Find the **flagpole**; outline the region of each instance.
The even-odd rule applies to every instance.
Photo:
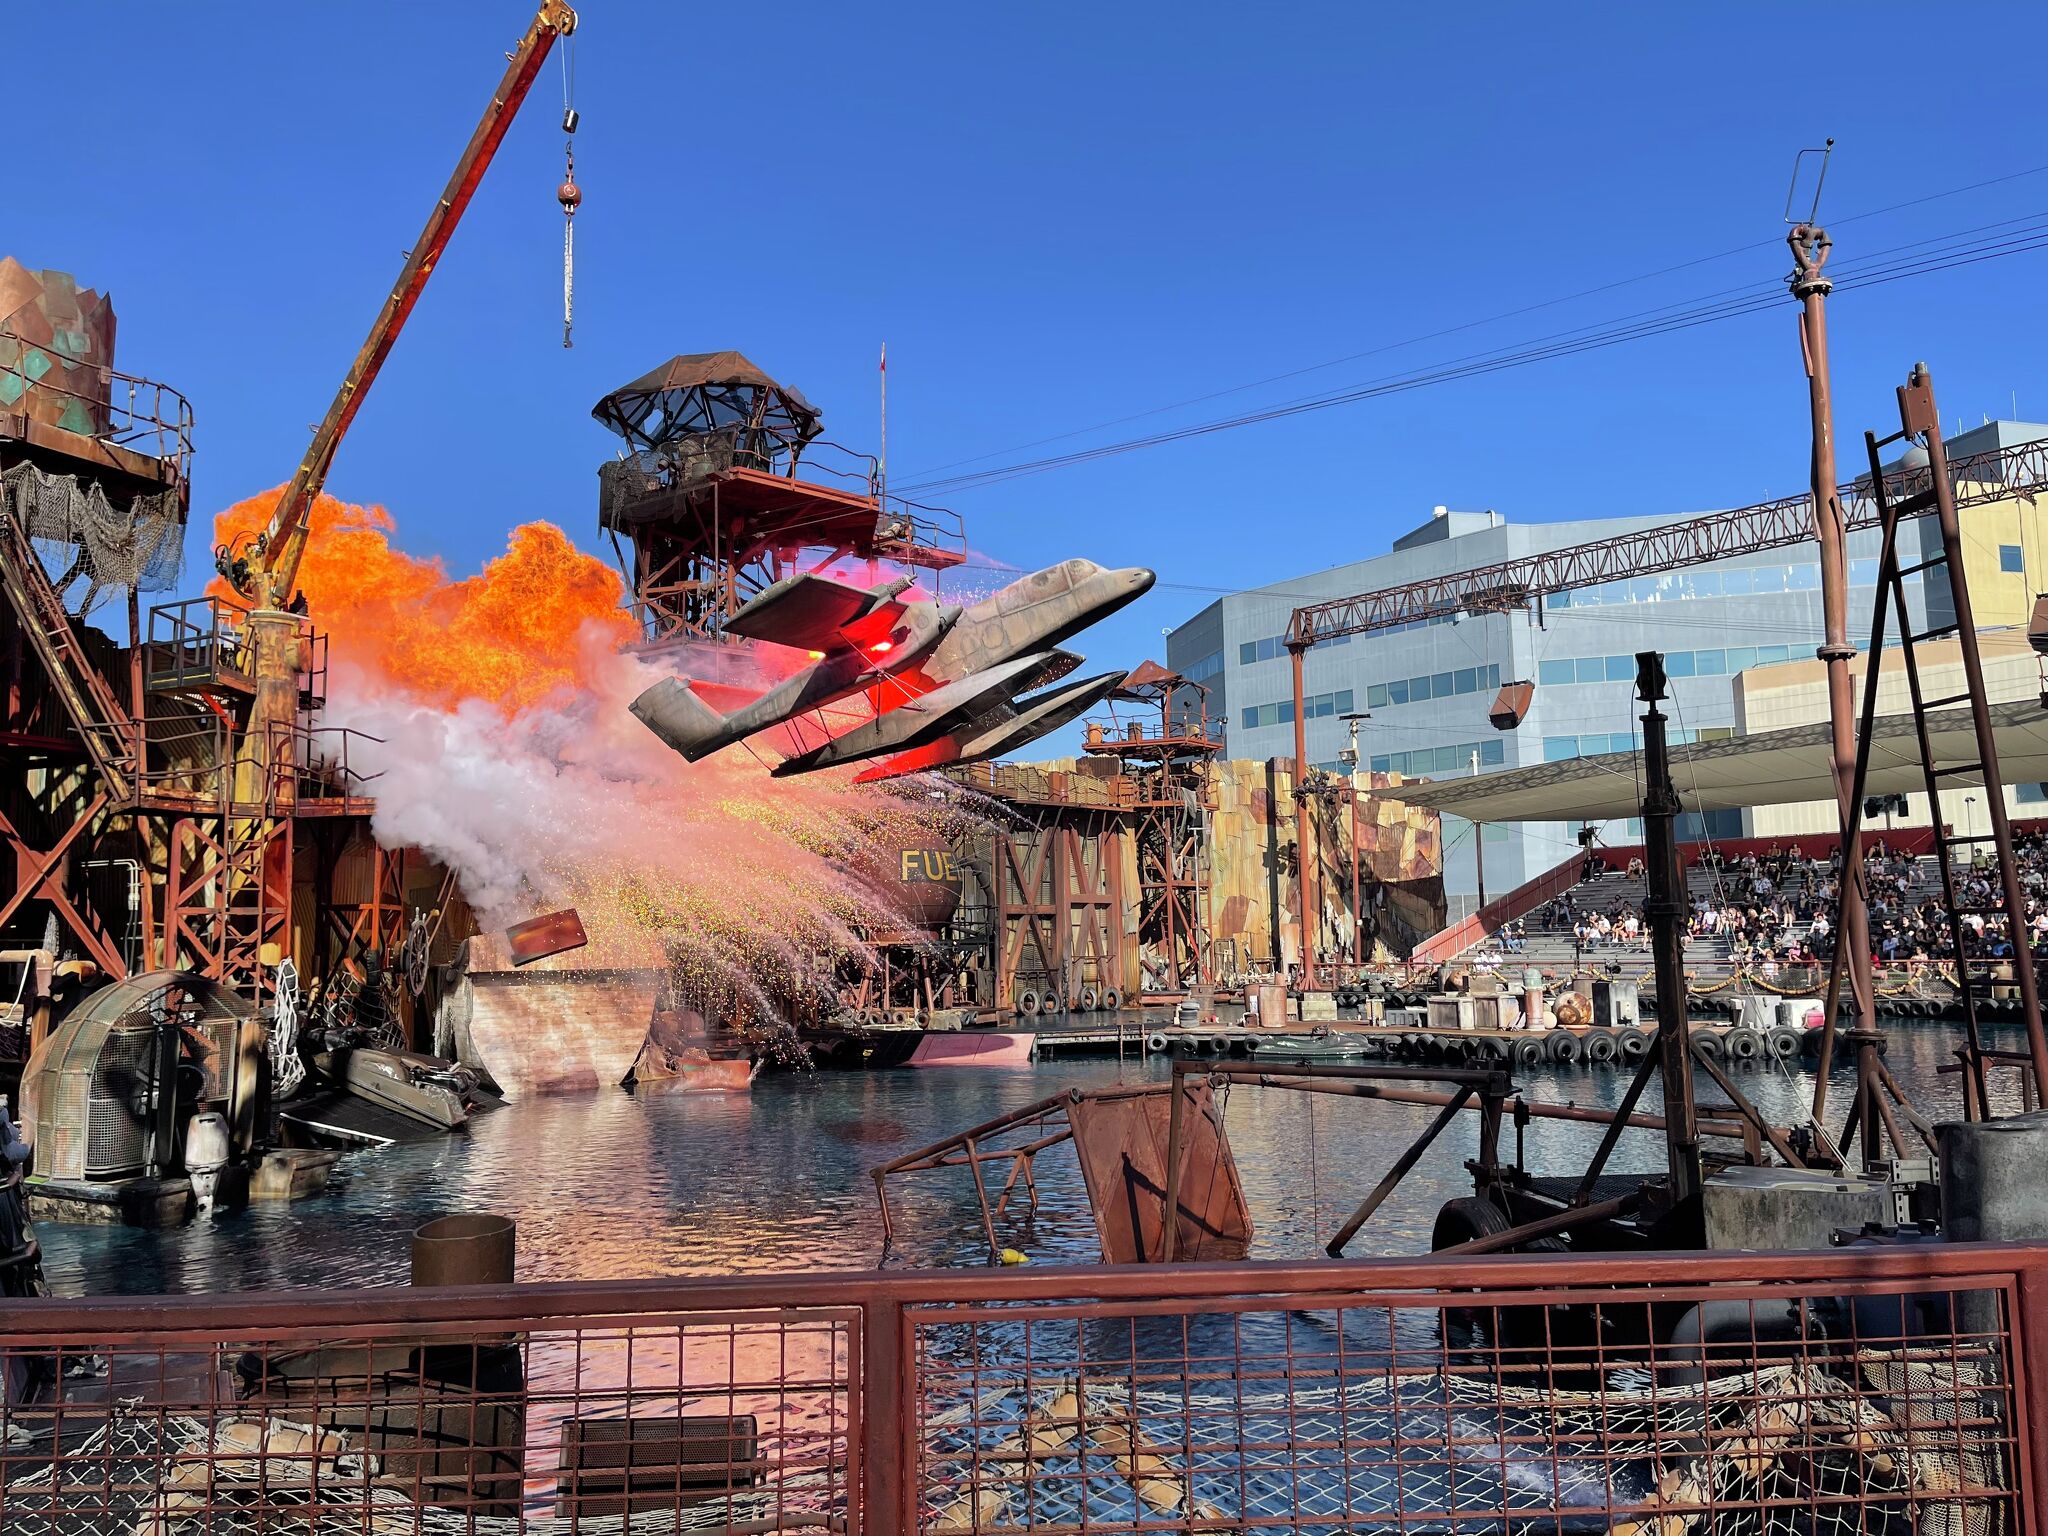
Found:
[[[880,449],[878,463],[878,501],[885,504],[888,460],[887,455],[887,370],[886,341],[881,345],[880,366]],[[885,505],[877,508],[885,512]]]

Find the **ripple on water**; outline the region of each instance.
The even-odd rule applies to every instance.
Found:
[[[868,1169],[918,1146],[1069,1087],[1164,1076],[1164,1066],[1071,1058],[1024,1070],[909,1070],[762,1077],[751,1094],[727,1097],[601,1095],[527,1100],[479,1119],[466,1135],[345,1156],[329,1194],[290,1206],[263,1205],[169,1233],[41,1224],[49,1280],[59,1293],[167,1293],[403,1283],[411,1229],[435,1213],[488,1208],[519,1221],[519,1275],[530,1280],[872,1268],[881,1258],[881,1228]],[[1435,1113],[1427,1108],[1236,1088],[1225,1111],[1257,1229],[1256,1257],[1310,1257]],[[985,1259],[970,1179],[953,1170],[912,1176],[891,1187],[899,1240],[892,1264],[978,1264]],[[1470,1188],[1463,1164],[1477,1149],[1469,1116],[1441,1138],[1352,1246],[1357,1255],[1425,1250],[1437,1206]],[[1041,1263],[1098,1258],[1086,1197],[1070,1152],[1054,1151],[1041,1160],[1039,1212],[1005,1222],[999,1235]],[[1954,1044],[1945,1029],[1896,1030],[1889,1061],[1931,1120],[1959,1113],[1954,1078],[1935,1074]],[[1802,1119],[1813,1088],[1810,1073],[1742,1068],[1743,1090],[1781,1126]],[[1627,1085],[1612,1069],[1538,1074],[1529,1085],[1531,1098],[1608,1108]],[[1599,1126],[1543,1124],[1528,1133],[1532,1168],[1583,1169],[1599,1141]],[[1661,1168],[1661,1142],[1640,1132],[1623,1139],[1617,1171]]]

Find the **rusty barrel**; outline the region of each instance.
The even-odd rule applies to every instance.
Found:
[[[516,1224],[509,1218],[489,1213],[457,1213],[434,1218],[415,1229],[411,1241],[411,1282],[415,1287],[478,1284],[510,1284],[514,1278],[516,1247]]]

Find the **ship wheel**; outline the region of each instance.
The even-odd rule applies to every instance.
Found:
[[[429,964],[429,941],[428,928],[425,913],[415,913],[401,950],[401,968],[410,992],[416,999],[423,997],[427,987]]]

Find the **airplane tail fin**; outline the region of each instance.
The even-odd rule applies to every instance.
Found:
[[[685,681],[666,677],[641,693],[630,705],[631,712],[666,744],[690,761],[695,761],[725,744],[722,733],[726,719],[699,697]]]

